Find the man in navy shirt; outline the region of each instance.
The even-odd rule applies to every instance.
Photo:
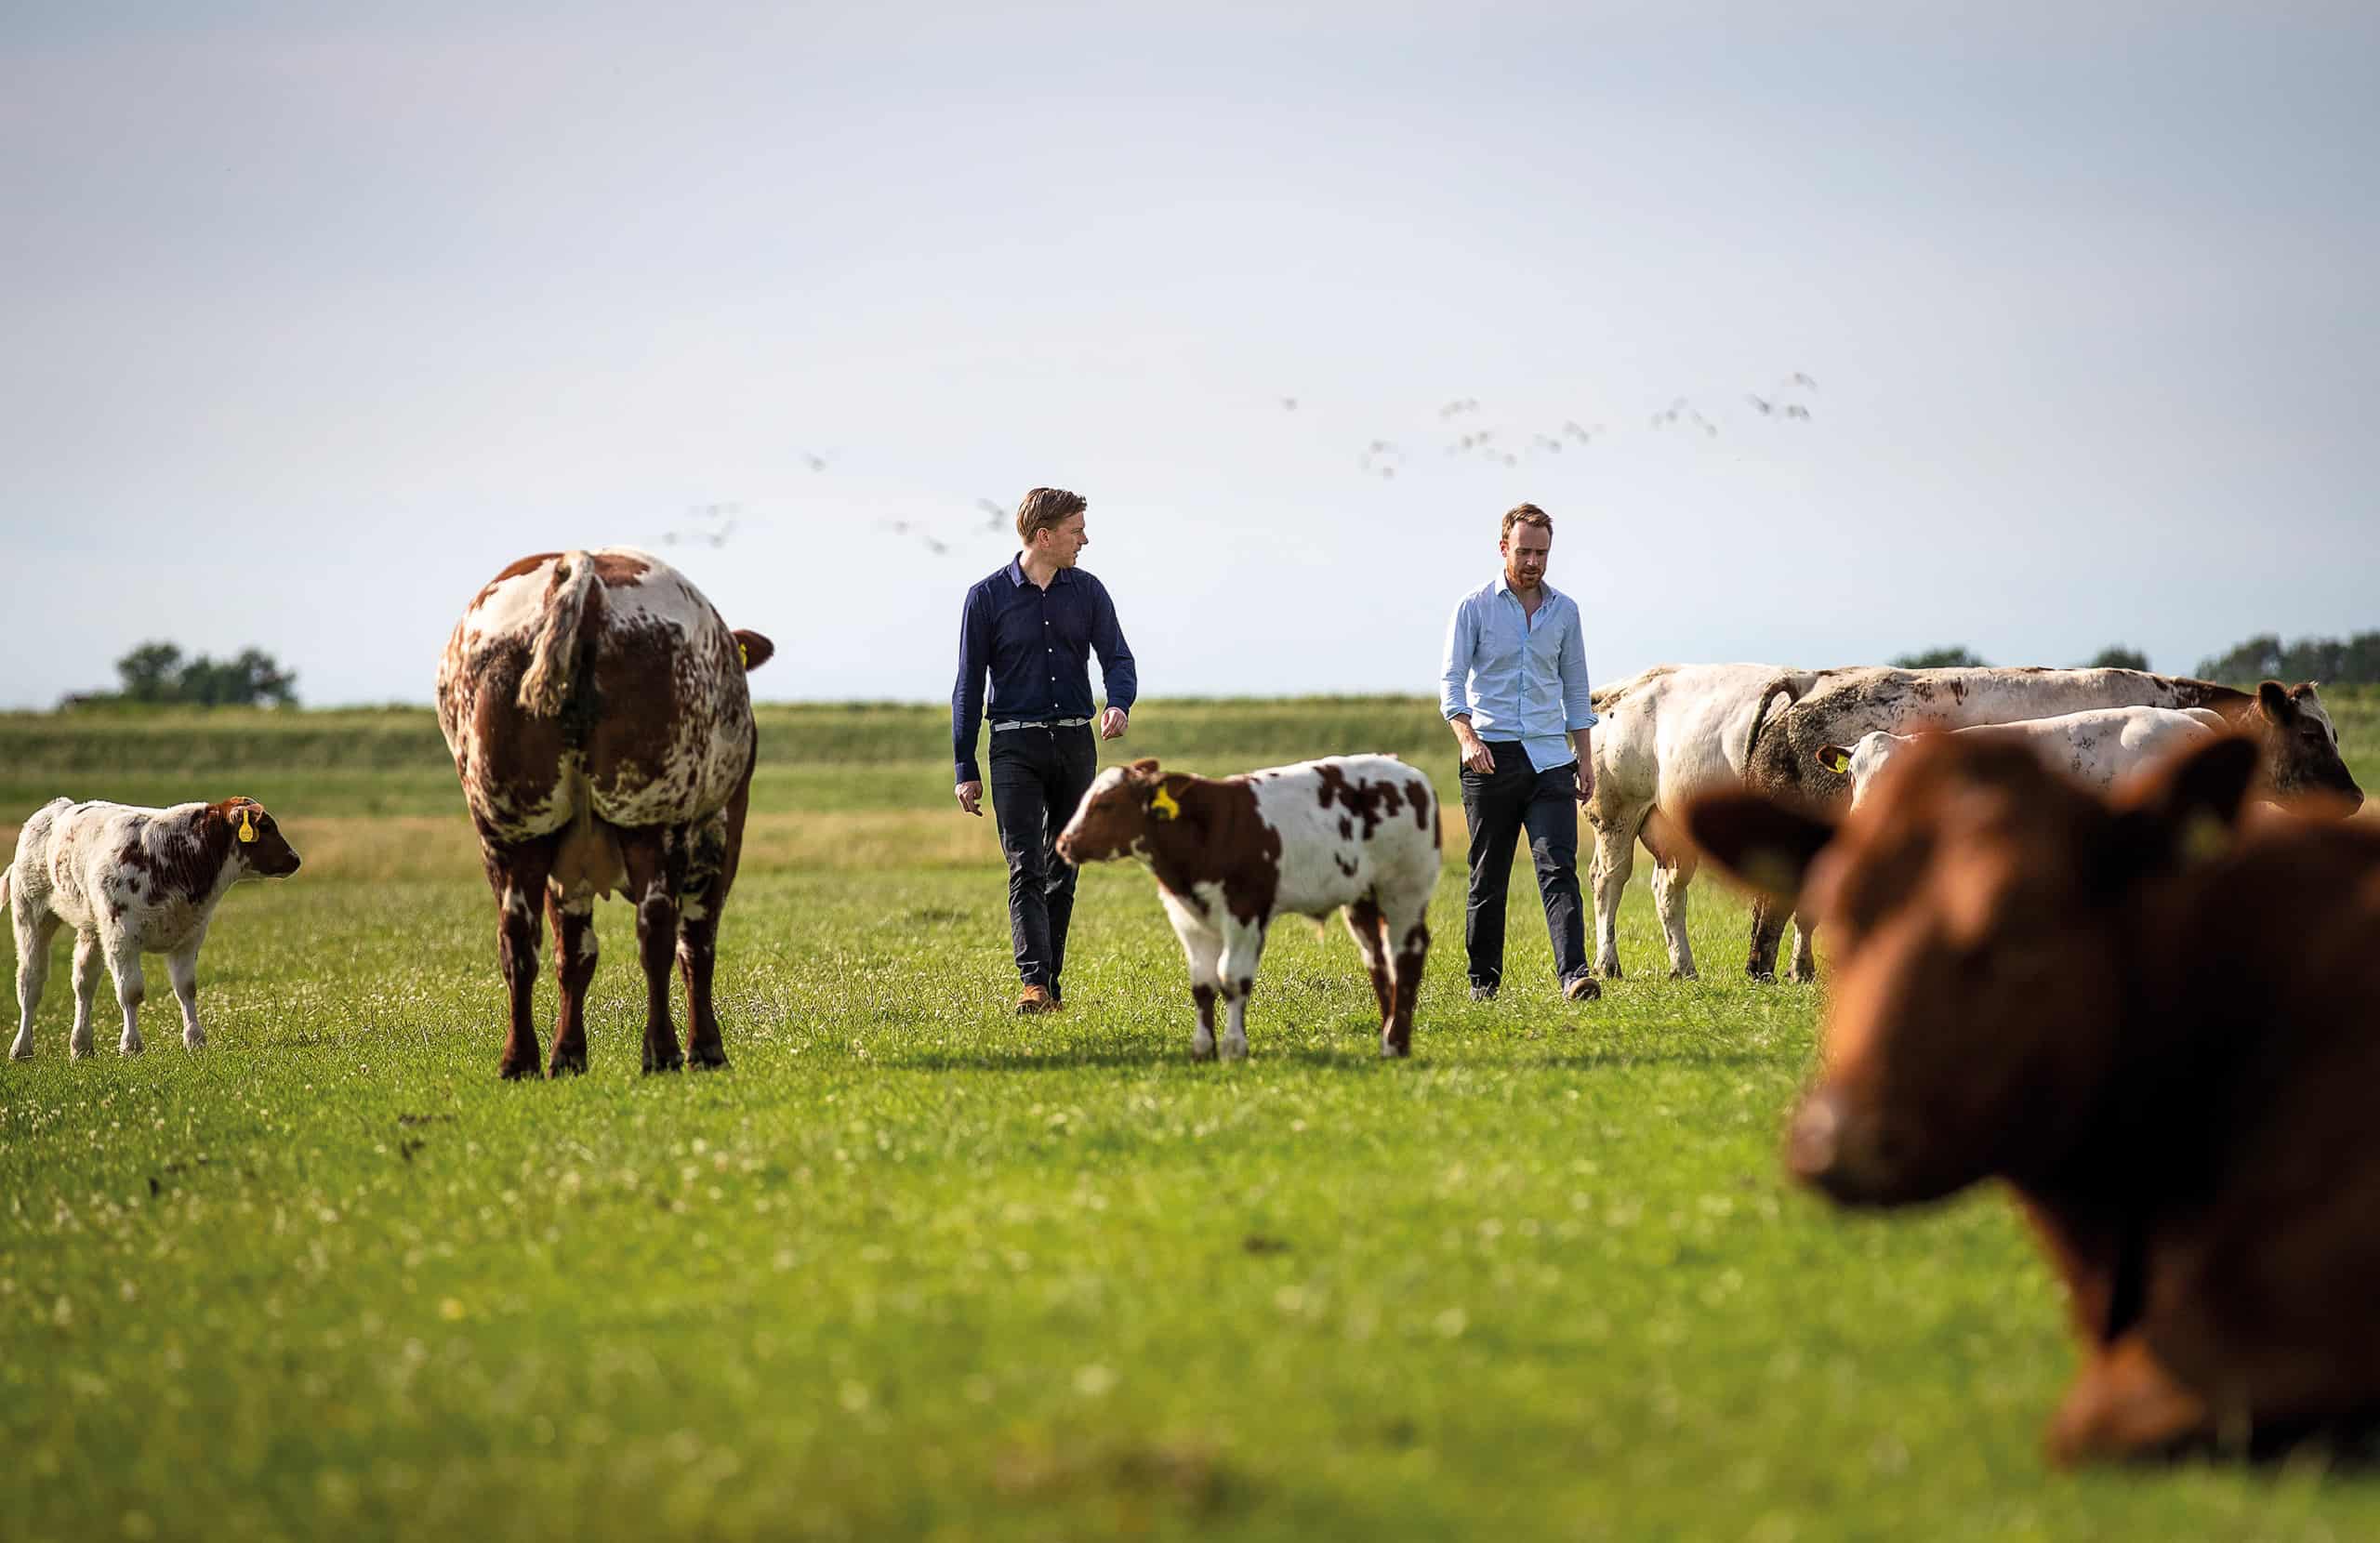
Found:
[[[974,755],[989,673],[991,801],[1010,871],[1009,907],[1015,960],[1023,984],[1017,1012],[1036,1015],[1062,1007],[1061,977],[1078,870],[1057,858],[1054,842],[1094,778],[1097,758],[1087,655],[1098,653],[1109,705],[1096,719],[1099,739],[1120,737],[1138,690],[1135,666],[1104,586],[1076,565],[1085,546],[1085,498],[1065,490],[1036,487],[1021,502],[1015,521],[1023,548],[1014,560],[968,590],[962,610],[958,679],[952,700],[957,802],[967,813],[980,816],[984,784]]]
[[[1465,935],[1474,999],[1491,999],[1501,983],[1507,887],[1517,837],[1527,834],[1562,991],[1573,1001],[1600,996],[1586,958],[1576,861],[1579,806],[1590,802],[1593,789],[1591,693],[1577,602],[1543,581],[1554,534],[1551,517],[1530,503],[1504,514],[1500,549],[1504,569],[1493,582],[1461,598],[1450,623],[1442,668],[1441,705],[1461,751],[1461,781],[1470,840]]]

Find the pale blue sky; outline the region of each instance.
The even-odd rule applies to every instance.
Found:
[[[308,702],[427,700],[439,647],[464,600],[511,558],[561,545],[653,544],[782,652],[756,684],[763,696],[944,698],[962,589],[1010,552],[974,505],[1050,481],[1091,497],[1089,564],[1115,591],[1149,693],[1429,689],[1455,595],[1493,574],[1496,515],[1527,497],[1557,517],[1552,579],[1581,597],[1599,678],[1673,659],[1845,664],[1955,640],[2003,662],[2069,663],[2120,639],[2175,670],[2256,630],[2335,634],[2380,626],[2373,412],[2380,385],[2380,7],[2360,5],[1852,5],[1155,7],[18,5],[0,22],[0,502],[11,567],[0,705],[109,684],[112,658],[148,636],[218,653],[258,644],[296,667]],[[1480,427],[1516,451],[1569,420],[1607,433],[1506,465],[1444,447]],[[657,546],[711,502],[741,505],[725,546]],[[1682,395],[1719,430],[1648,421]],[[1808,422],[1758,415],[1746,393],[1807,405]],[[1375,437],[1399,446],[1394,481],[1361,465]]]

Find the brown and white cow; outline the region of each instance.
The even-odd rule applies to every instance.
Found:
[[[2338,751],[2336,732],[2311,682],[2287,688],[2268,680],[2253,693],[2194,679],[2125,669],[1956,668],[1913,670],[1865,667],[1831,671],[1781,712],[1755,712],[1744,782],[1754,790],[1837,812],[1849,804],[1851,780],[1818,758],[1828,745],[1848,745],[1875,730],[1905,734],[2045,718],[2095,708],[2140,706],[2209,709],[2262,747],[2265,795],[2285,802],[2307,799],[2355,808],[2363,797]],[[1788,911],[1764,900],[1754,906],[1747,973],[1770,980]],[[1814,978],[1805,926],[1792,963],[1794,979]]]
[[[1355,756],[1321,759],[1216,780],[1161,770],[1155,758],[1101,772],[1056,842],[1060,859],[1075,864],[1130,857],[1148,864],[1188,962],[1197,1019],[1193,1058],[1246,1058],[1246,1007],[1270,922],[1280,914],[1323,917],[1341,907],[1368,968],[1380,1009],[1383,1056],[1409,1055],[1414,1011],[1430,939],[1425,917],[1441,860],[1437,798],[1424,773],[1389,756]],[[1219,994],[1227,1006],[1226,1032],[1217,1040],[1213,1010]]]
[[[1786,1156],[1794,1174],[1846,1206],[1894,1207],[1933,1200],[1995,1176],[2015,1189],[2064,1279],[2087,1364],[2050,1430],[2049,1451],[2061,1462],[2128,1455],[2214,1439],[2266,1444],[2380,1412],[2380,1131],[2370,1114],[2380,1049],[2380,830],[2274,813],[2234,829],[2259,758],[2252,741],[2227,735],[2168,764],[2125,802],[2109,804],[2051,771],[2022,747],[1950,733],[1923,740],[1842,824],[1746,792],[1702,801],[1688,812],[1691,833],[1723,864],[1811,908],[1837,940],[1820,1073],[1792,1120]]]
[[[592,904],[607,891],[633,901],[648,991],[642,1064],[647,1072],[727,1063],[711,993],[720,916],[735,875],[758,740],[745,675],[770,658],[774,645],[756,632],[732,631],[689,579],[655,557],[628,547],[531,556],[506,568],[474,598],[449,639],[436,682],[440,724],[454,757],[499,909],[499,954],[509,996],[509,1026],[499,1072],[508,1079],[535,1074],[540,1054],[532,1015],[541,900],[552,928],[561,996],[549,1074],[586,1070],[585,999],[598,959]],[[681,1051],[669,1004],[672,954],[683,969],[690,1018],[688,1051]]]
[[[20,832],[14,861],[0,876],[0,903],[12,911],[21,1023],[10,1055],[22,1061],[33,1055],[33,1021],[46,986],[50,945],[60,926],[73,927],[75,1013],[68,1048],[75,1059],[93,1054],[92,1007],[102,962],[112,980],[123,1018],[119,1049],[127,1056],[144,1049],[137,1015],[147,992],[140,956],[163,953],[181,1011],[185,1047],[197,1049],[206,1042],[197,1011],[195,965],[215,910],[233,884],[258,877],[284,877],[297,871],[300,861],[264,806],[244,797],[160,810],[60,798],[33,813]]]

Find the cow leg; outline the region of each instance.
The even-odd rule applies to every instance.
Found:
[[[1221,973],[1227,1015],[1226,1029],[1217,1048],[1221,1060],[1244,1061],[1249,1053],[1245,1024],[1247,1006],[1265,941],[1264,922],[1242,923],[1227,917],[1223,922]]]
[[[1747,974],[1755,981],[1774,983],[1777,954],[1786,922],[1792,912],[1791,906],[1764,896],[1756,896],[1752,904],[1751,944],[1747,963]]]
[[[1623,975],[1617,950],[1617,920],[1622,896],[1633,872],[1639,821],[1618,826],[1595,825],[1591,880],[1596,931],[1595,974],[1617,980]]]
[[[656,830],[622,831],[620,843],[628,881],[628,893],[636,903],[640,955],[649,986],[642,1069],[647,1073],[681,1070],[685,1062],[671,1011],[671,964],[678,946],[680,922],[677,889],[669,872],[666,842]]]
[[[724,811],[724,842],[716,866],[697,893],[687,898],[681,924],[678,956],[688,999],[691,1035],[690,1055],[696,1065],[724,1067],[729,1064],[714,1005],[713,989],[717,938],[725,904],[737,871],[748,798],[749,771]]]
[[[120,1053],[126,1056],[141,1054],[145,1048],[138,1024],[138,1011],[145,997],[145,980],[139,947],[126,936],[102,938],[101,945],[123,1016],[123,1028],[119,1043]]]
[[[545,903],[552,939],[559,1000],[555,1035],[548,1073],[553,1078],[570,1073],[584,1074],[588,1066],[585,1027],[586,1001],[599,961],[599,941],[593,919],[593,896],[565,900],[549,885]]]
[[[1382,1056],[1401,1059],[1410,1054],[1410,1040],[1425,960],[1431,939],[1426,921],[1427,898],[1425,894],[1399,936],[1395,966],[1395,1006],[1392,1020],[1383,1034]]]
[[[1213,1060],[1216,1054],[1214,1016],[1221,981],[1219,967],[1223,940],[1191,910],[1165,890],[1159,892],[1183,949],[1191,981],[1191,993],[1197,1014],[1197,1027],[1192,1047],[1195,1061]]]
[[[99,984],[106,973],[104,957],[97,933],[78,933],[74,951],[73,984],[75,999],[74,1017],[69,1043],[70,1056],[78,1060],[94,1054],[92,1014]]]
[[[723,1068],[729,1064],[714,1005],[713,982],[720,919],[715,903],[719,896],[709,891],[688,900],[681,914],[676,954],[685,990],[689,1011],[688,1060],[696,1066]]]
[[[494,838],[482,830],[483,861],[498,903],[499,959],[509,996],[508,1037],[498,1068],[501,1078],[515,1079],[537,1075],[540,1047],[533,1017],[539,937],[538,899],[546,890],[558,842],[551,837],[509,844]]]
[[[1688,849],[1657,862],[1651,879],[1655,902],[1670,956],[1672,979],[1696,979],[1697,973],[1686,926],[1686,895],[1699,863]]]
[[[1380,1010],[1383,1034],[1395,1013],[1395,992],[1383,930],[1384,919],[1379,906],[1368,897],[1345,907],[1342,914],[1368,973]]]
[[[2213,1412],[2204,1397],[2182,1385],[2158,1359],[2136,1332],[2118,1339],[2096,1353],[2068,1394],[2047,1434],[2050,1459],[2063,1466],[2095,1458],[2148,1456],[2170,1448],[2189,1438],[2212,1432]]]
[[[1794,942],[1790,976],[1791,980],[1801,983],[1814,982],[1817,977],[1814,954],[1815,921],[1797,912],[1794,917]]]
[[[195,1050],[206,1045],[206,1037],[201,1025],[197,1007],[196,962],[205,933],[203,928],[198,935],[168,956],[169,979],[181,1013],[185,1047]]]
[[[21,915],[24,903],[20,899],[12,914],[14,937],[18,958],[17,985],[21,1024],[9,1054],[16,1060],[31,1060],[34,1050],[33,1022],[46,986],[51,943],[60,923],[55,916],[45,913],[36,919]]]

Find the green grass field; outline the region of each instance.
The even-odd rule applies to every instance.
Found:
[[[1644,885],[1622,916],[1627,978],[1581,1009],[1559,1002],[1525,863],[1515,879],[1512,971],[1502,1001],[1478,1006],[1463,990],[1459,869],[1442,881],[1413,1062],[1379,1062],[1368,989],[1344,930],[1282,923],[1258,981],[1247,1065],[1192,1065],[1183,966],[1144,873],[1114,866],[1085,875],[1061,1019],[1017,1021],[994,833],[949,807],[943,714],[893,707],[769,707],[755,819],[721,945],[728,1073],[638,1077],[641,984],[626,908],[605,906],[587,1078],[501,1086],[493,909],[427,712],[0,719],[0,820],[61,793],[152,802],[250,792],[280,813],[308,867],[226,900],[200,965],[211,1048],[186,1053],[155,967],[144,1058],[119,1060],[103,1002],[96,1061],[68,1062],[69,974],[61,940],[32,1063],[0,1065],[0,1538],[1021,1536],[2349,1539],[2380,1536],[2380,1482],[2299,1465],[2050,1474],[2036,1442],[2073,1364],[2056,1286],[1999,1194],[1892,1220],[1844,1219],[1780,1180],[1778,1125],[1812,1054],[1820,992],[1741,980],[1745,906],[1706,879],[1690,914],[1705,981],[1668,983]],[[1404,752],[1454,793],[1452,748],[1426,702],[1147,703],[1120,750],[1215,772],[1335,750]],[[2360,778],[2380,783],[2380,692],[2334,700]]]

